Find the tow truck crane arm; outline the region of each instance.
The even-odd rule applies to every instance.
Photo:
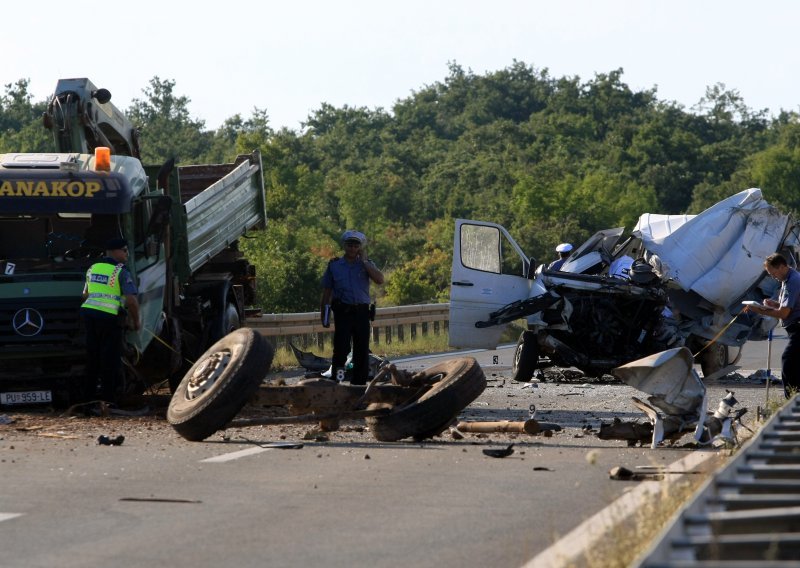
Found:
[[[53,132],[57,153],[84,153],[93,154],[96,147],[101,146],[109,147],[112,154],[140,158],[139,133],[121,112],[110,102],[111,94],[107,89],[98,88],[86,78],[61,79],[43,117],[44,126]]]

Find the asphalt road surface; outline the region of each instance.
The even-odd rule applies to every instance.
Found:
[[[110,566],[117,568],[165,566],[178,567],[233,566],[516,567],[524,565],[584,521],[603,510],[638,483],[610,480],[608,473],[613,466],[667,465],[698,451],[677,446],[668,448],[630,447],[623,441],[603,441],[594,436],[601,421],[644,419],[629,400],[638,393],[626,385],[569,376],[532,387],[509,380],[512,348],[474,353],[487,377],[489,387],[460,417],[468,420],[527,419],[533,403],[538,420],[557,423],[564,428],[550,437],[507,434],[467,435],[459,441],[446,434],[427,443],[377,443],[361,422],[345,423],[341,431],[329,433],[327,441],[303,440],[312,426],[269,426],[229,429],[202,442],[189,442],[179,437],[163,419],[164,403],[154,399],[152,412],[145,416],[94,418],[60,416],[56,413],[0,411],[0,451],[0,566],[27,568]],[[749,411],[751,427],[757,406],[765,404],[765,384],[748,375],[766,367],[767,343],[752,343],[745,350],[739,375],[708,385],[710,408],[730,389]],[[504,447],[513,442],[515,453],[501,460],[484,456],[482,449]],[[126,437],[120,446],[98,445],[99,435]],[[402,364],[407,368],[423,368],[441,359],[413,359]],[[772,352],[773,367],[778,367],[784,339],[775,339]],[[302,449],[266,448],[272,442],[299,442]]]

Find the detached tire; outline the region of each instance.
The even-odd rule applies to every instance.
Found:
[[[188,371],[173,394],[167,412],[167,420],[180,435],[191,441],[201,441],[223,428],[235,417],[259,387],[268,371],[274,355],[273,347],[258,333],[249,328],[243,328],[230,333],[212,345]]]
[[[435,436],[442,432],[460,412],[480,395],[486,389],[486,381],[484,373],[474,358],[467,357],[447,361],[430,367],[422,372],[425,378],[431,379],[441,375],[441,379],[419,398],[396,407],[387,415],[367,417],[366,421],[373,435],[378,441],[391,442],[411,437],[418,441]]]
[[[512,380],[519,382],[530,382],[533,378],[538,362],[538,346],[535,332],[531,331],[523,331],[520,336],[515,350],[512,365]]]

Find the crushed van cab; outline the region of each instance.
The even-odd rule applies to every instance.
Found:
[[[575,367],[594,377],[626,363],[673,347],[688,346],[696,355],[705,377],[726,372],[738,359],[743,344],[749,339],[764,339],[777,320],[740,312],[744,300],[761,300],[775,294],[778,286],[763,270],[763,258],[774,252],[784,252],[793,264],[800,229],[794,220],[766,202],[760,189],[752,188],[731,196],[697,215],[669,215],[643,214],[628,237],[623,227],[600,231],[573,251],[559,271],[551,271],[525,254],[502,225],[461,219],[456,221],[450,299],[450,346],[462,348],[496,348],[508,322],[526,320],[513,359],[513,379],[528,382],[540,368],[547,365]]]

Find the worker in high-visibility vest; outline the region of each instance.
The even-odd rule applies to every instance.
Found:
[[[126,239],[116,238],[107,242],[106,257],[88,268],[83,294],[84,301],[80,309],[86,330],[87,368],[82,396],[86,400],[98,399],[117,404],[122,378],[122,341],[129,321],[134,330],[140,329],[139,308],[137,297],[138,290],[131,274],[125,266],[128,256]]]

